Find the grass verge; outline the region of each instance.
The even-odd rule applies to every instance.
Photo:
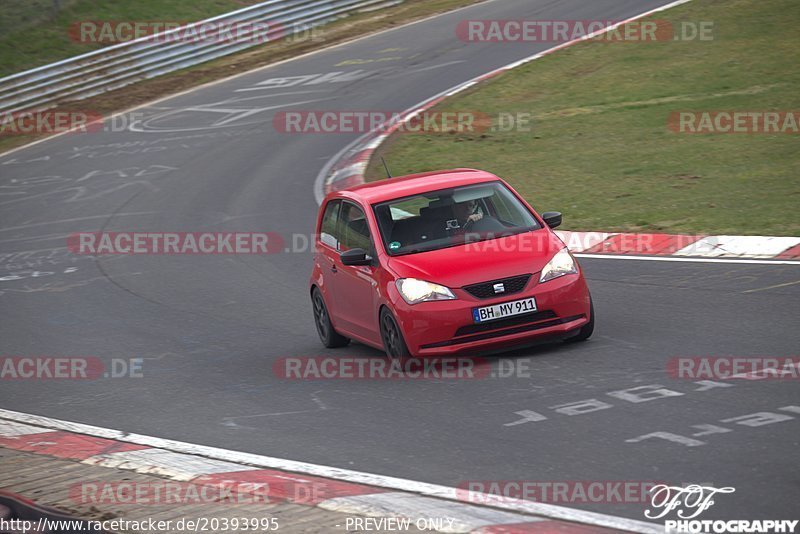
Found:
[[[370,180],[384,177],[379,155],[384,155],[395,175],[454,167],[478,167],[505,178],[540,210],[563,210],[565,230],[645,231],[764,235],[800,235],[800,134],[680,134],[668,128],[670,113],[685,111],[800,111],[800,73],[797,69],[796,43],[800,40],[800,13],[795,0],[697,0],[651,18],[681,22],[713,21],[712,41],[616,42],[585,42],[555,53],[493,79],[443,103],[438,109],[475,110],[491,114],[530,112],[534,118],[531,132],[487,132],[483,134],[395,134],[378,152],[367,172]]]

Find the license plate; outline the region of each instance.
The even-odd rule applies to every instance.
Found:
[[[520,300],[498,304],[491,306],[476,308],[472,310],[475,323],[479,323],[496,320],[508,317],[529,313],[536,312],[537,308],[535,298],[528,298]]]

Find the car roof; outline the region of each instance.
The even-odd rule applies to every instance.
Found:
[[[498,181],[498,177],[490,173],[474,169],[455,169],[415,174],[372,182],[337,192],[334,197],[348,198],[369,204],[373,204],[414,195],[448,188],[487,182]]]

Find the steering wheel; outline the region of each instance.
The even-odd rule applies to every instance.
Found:
[[[473,219],[469,218],[468,218],[461,228],[465,231],[469,229],[468,228],[472,226],[475,221]]]

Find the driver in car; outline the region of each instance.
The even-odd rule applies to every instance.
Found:
[[[454,206],[454,213],[461,228],[468,224],[476,222],[482,219],[484,215],[482,210],[479,206],[477,200],[470,200],[464,202],[456,203]]]

